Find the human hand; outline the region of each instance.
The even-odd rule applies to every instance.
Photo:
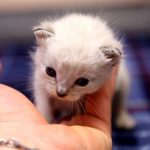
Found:
[[[62,123],[64,124],[51,125],[45,120],[28,99],[17,91],[9,87],[0,84],[0,139],[10,139],[8,138],[17,139],[21,143],[30,147],[36,147],[42,150],[83,150],[81,149],[90,150],[110,150],[112,146],[111,143],[111,134],[110,130],[111,122],[111,100],[115,83],[116,69],[114,69],[111,77],[99,91],[87,97],[86,106],[85,104],[86,115],[76,116],[69,121]],[[0,147],[0,150],[9,150],[9,148]]]

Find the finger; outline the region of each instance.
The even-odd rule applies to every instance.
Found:
[[[101,118],[97,118],[93,116],[89,115],[85,114],[87,115],[81,115],[73,117],[71,120],[67,121],[63,121],[61,124],[67,125],[70,126],[78,125],[79,126],[85,126],[97,129],[103,131],[106,135],[110,136],[111,134],[110,126]]]
[[[14,89],[4,85],[0,84],[0,122],[18,121],[22,122],[23,121],[25,122],[46,123],[46,121],[41,115],[35,108],[32,104],[25,96]]]
[[[96,92],[92,94],[87,97],[86,106],[86,110],[88,115],[92,116],[99,119],[99,121],[101,120],[105,126],[106,130],[111,131],[111,102],[113,95],[115,87],[115,84],[117,73],[118,68],[116,66],[112,71],[112,73],[109,79],[104,83],[103,87],[100,88],[99,91]],[[101,129],[101,126],[100,127]]]
[[[107,150],[111,150],[112,148],[112,140],[110,135],[108,135],[101,131],[93,128],[88,127],[76,126],[72,126],[71,128],[75,130],[78,134],[78,136],[80,140],[81,142],[82,140],[82,145],[85,145],[86,148],[84,149],[93,150],[101,150],[99,149]]]
[[[111,136],[106,135],[105,133],[99,130],[88,127],[78,126],[71,126],[71,127],[59,125],[49,125],[49,127],[47,126],[48,127],[47,130],[45,128],[45,133],[50,135],[49,136],[57,137],[56,138],[56,142],[54,138],[52,145],[54,143],[61,144],[59,145],[58,149],[63,149],[63,147],[68,150],[73,150],[71,149],[78,150],[82,149],[91,150],[111,150],[112,148],[112,143]],[[49,143],[51,143],[51,137],[47,138],[50,139]],[[57,149],[58,148],[53,148],[53,149]],[[61,145],[62,142],[63,145]],[[47,132],[48,131],[50,132]]]

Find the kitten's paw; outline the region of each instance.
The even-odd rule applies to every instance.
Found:
[[[115,123],[116,127],[123,129],[128,129],[128,130],[132,129],[136,126],[136,122],[135,121],[128,113],[129,112],[122,112],[124,113],[120,113],[118,117],[118,119],[117,117]]]

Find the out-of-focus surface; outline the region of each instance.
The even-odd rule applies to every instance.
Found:
[[[113,149],[116,150],[150,150],[150,35],[146,32],[139,32],[137,33],[128,33],[125,38],[127,47],[125,48],[127,56],[127,63],[132,82],[129,90],[128,103],[128,109],[135,119],[137,123],[137,126],[132,130],[122,130],[114,128],[113,133]]]
[[[108,20],[109,24],[113,26],[119,28],[116,30],[126,30],[130,31],[145,30],[149,30],[150,18],[150,0],[83,0],[79,2],[79,0],[74,0],[70,1],[68,0],[56,1],[52,0],[48,1],[49,0],[42,0],[38,1],[33,0],[29,1],[29,0],[23,1],[16,0],[10,1],[6,1],[0,1],[0,40],[9,39],[11,40],[15,38],[28,38],[32,36],[31,30],[33,26],[39,22],[37,21],[53,16],[57,16],[62,14],[68,11],[81,11],[101,15],[104,19]]]
[[[128,6],[129,7],[145,5],[144,6],[150,5],[150,1],[148,0],[81,0],[61,0],[39,0],[38,2],[35,0],[28,0],[24,1],[24,0],[20,2],[20,0],[16,0],[10,1],[6,0],[0,2],[0,12],[6,12],[4,13],[15,12],[23,12],[32,11],[32,12],[36,10],[51,9],[55,8],[70,7],[76,7],[95,6],[110,7],[124,7]]]
[[[34,48],[34,42],[33,38],[32,27],[37,24],[39,20],[42,20],[48,16],[52,17],[61,15],[71,10],[76,11],[95,14],[102,16],[112,26],[124,43],[127,63],[132,82],[129,91],[129,95],[127,100],[128,104],[128,109],[137,121],[137,127],[134,129],[129,131],[125,131],[114,128],[113,131],[113,150],[150,150],[150,80],[150,12],[150,1],[146,0],[130,0],[123,1],[115,0],[109,1],[87,0],[89,1],[83,0],[81,4],[77,1],[67,2],[67,0],[61,1],[50,1],[46,0],[40,1],[30,0],[22,1],[15,0],[13,1],[6,1],[0,2],[0,59],[3,64],[3,71],[0,77],[0,82],[11,86],[19,90],[32,100],[33,100],[31,82],[30,83],[31,75],[31,60],[29,54],[30,50]]]

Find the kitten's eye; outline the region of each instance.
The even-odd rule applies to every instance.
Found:
[[[86,86],[89,82],[89,80],[85,78],[78,78],[75,82],[76,85],[82,86]]]
[[[52,77],[56,77],[56,72],[53,68],[49,67],[46,67],[46,71],[47,75],[48,75]]]

